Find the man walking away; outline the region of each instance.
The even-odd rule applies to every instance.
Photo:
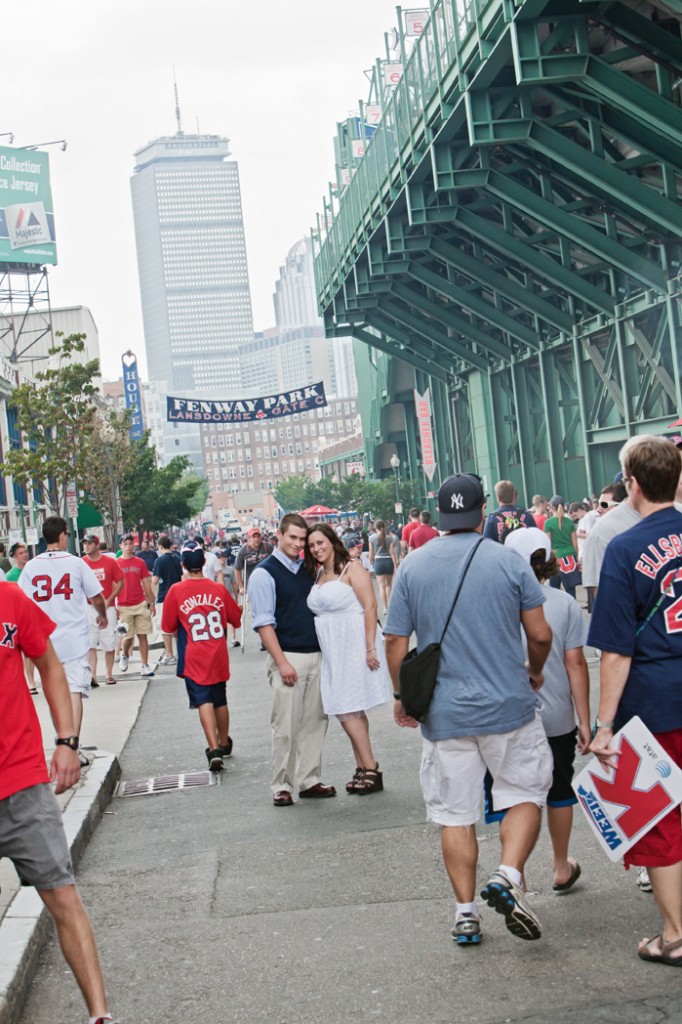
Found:
[[[152,581],[156,596],[156,607],[155,624],[157,629],[161,630],[164,647],[164,653],[159,660],[158,664],[168,666],[177,664],[173,652],[172,636],[163,632],[161,627],[164,601],[170,587],[182,579],[182,566],[180,557],[172,552],[172,546],[170,538],[163,534],[158,538],[159,555],[154,563]]]
[[[399,670],[415,631],[418,650],[440,641],[456,591],[470,557],[474,559],[443,640],[436,689],[424,724],[421,781],[429,819],[442,827],[442,855],[457,901],[452,937],[459,945],[477,944],[481,937],[480,917],[475,900],[477,849],[475,823],[479,820],[483,781],[487,767],[494,778],[493,793],[496,805],[510,808],[500,828],[502,862],[481,891],[481,898],[503,916],[511,934],[529,940],[541,937],[541,925],[521,887],[522,872],[539,835],[541,814],[552,779],[552,755],[543,729],[536,692],[543,682],[542,669],[551,646],[552,635],[541,608],[546,598],[528,563],[500,544],[480,540],[486,502],[479,476],[461,473],[445,480],[438,493],[439,523],[446,533],[409,556],[399,570],[385,627],[387,659],[394,686],[394,717],[399,726],[417,727],[417,722],[405,713],[398,691]],[[490,595],[494,595],[495,629],[490,631]],[[519,625],[527,638],[528,656],[526,664]]]
[[[55,794],[63,793],[79,781],[78,737],[74,722],[72,699],[64,670],[49,638],[57,628],[49,616],[18,588],[0,588],[0,617],[6,634],[0,646],[0,721],[4,724],[0,750],[0,856],[12,860],[23,886],[34,886],[56,924],[60,946],[82,992],[90,1016],[88,1024],[115,1024],[108,1010],[100,963],[92,927],[76,887],[60,810],[49,783],[56,783]],[[48,771],[45,759],[40,723],[24,682],[22,655],[31,659],[38,669],[56,733],[55,748]]]
[[[97,685],[97,648],[103,649],[105,656],[106,683],[112,685],[117,682],[113,675],[117,619],[115,599],[124,587],[124,575],[117,560],[103,555],[100,549],[100,538],[95,534],[87,534],[83,539],[84,555],[83,562],[90,567],[102,588],[107,624],[105,628],[99,629],[97,622],[97,611],[91,603],[88,607],[89,641],[88,655],[91,674],[91,685]]]
[[[431,525],[431,514],[425,510],[420,513],[420,520],[418,526],[410,533],[408,541],[408,550],[411,552],[420,548],[433,539],[439,536],[439,531]]]
[[[69,534],[66,521],[60,517],[53,516],[45,519],[42,531],[48,549],[27,563],[19,579],[19,586],[57,625],[53,640],[56,653],[63,665],[70,690],[75,731],[80,735],[83,711],[83,700],[89,698],[92,678],[88,657],[89,649],[88,598],[95,609],[97,627],[103,629],[107,627],[106,608],[101,586],[92,570],[83,560],[67,551]],[[88,758],[79,750],[81,765],[88,765]]]
[[[292,806],[294,788],[299,785],[299,798],[335,798],[336,788],[321,783],[322,749],[328,726],[328,719],[323,709],[320,691],[321,655],[312,613],[306,603],[314,580],[306,573],[301,553],[309,530],[304,518],[296,514],[287,514],[280,521],[275,552],[257,566],[250,575],[248,592],[253,614],[253,623],[267,652],[266,671],[273,694],[272,723],[272,775],[271,790],[275,807]]]
[[[223,770],[223,757],[231,756],[233,743],[229,733],[229,714],[226,692],[226,684],[230,674],[226,639],[228,622],[237,627],[241,622],[241,610],[227,592],[223,584],[206,579],[203,574],[205,555],[200,546],[183,550],[182,563],[188,576],[170,588],[163,603],[162,631],[169,635],[178,633],[178,676],[184,678],[191,708],[197,709],[207,743],[206,755],[210,770],[214,772]]]
[[[518,494],[512,481],[504,480],[498,482],[495,486],[495,493],[498,504],[498,508],[487,517],[483,533],[484,538],[502,542],[505,532],[520,527],[528,528],[536,526],[536,520],[532,513],[518,503]]]

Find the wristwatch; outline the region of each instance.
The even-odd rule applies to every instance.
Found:
[[[58,737],[55,738],[55,746],[64,745],[68,747],[73,751],[77,751],[79,746],[79,736],[76,735],[62,738]]]
[[[395,700],[399,700],[401,699],[400,694],[399,692],[394,691],[393,693],[393,697]]]
[[[613,721],[606,721],[596,718],[595,723],[595,729],[608,729],[612,730],[614,726],[615,722]]]

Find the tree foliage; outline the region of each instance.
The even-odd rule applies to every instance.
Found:
[[[84,486],[90,441],[98,423],[94,398],[98,391],[93,379],[99,374],[99,360],[83,363],[72,361],[72,357],[84,351],[85,334],[74,334],[62,339],[58,346],[50,350],[50,358],[47,368],[36,373],[34,382],[24,382],[14,390],[8,404],[15,415],[17,429],[27,440],[28,448],[15,441],[6,446],[5,457],[0,469],[18,484],[37,489],[50,514],[66,514],[66,487],[71,479]]]
[[[302,476],[291,476],[280,481],[274,492],[278,503],[285,511],[300,511],[313,505],[319,504],[345,512],[354,512],[360,515],[367,513],[373,518],[379,518],[390,521],[400,517],[395,511],[396,491],[395,478],[389,478],[378,481],[369,481],[354,473],[338,482],[327,476],[316,482]],[[400,498],[404,508],[403,519],[412,503],[414,487],[411,481],[400,481]]]
[[[148,446],[148,436],[141,442],[132,442],[137,448],[137,455],[132,470],[123,478],[121,496],[123,520],[126,526],[156,531],[185,522],[195,514],[193,502],[203,483],[194,473],[188,472],[191,462],[186,456],[175,457],[164,467],[157,467],[155,450]]]

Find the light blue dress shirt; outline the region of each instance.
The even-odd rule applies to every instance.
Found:
[[[254,631],[269,624],[276,628],[277,623],[275,618],[276,596],[275,581],[271,574],[259,564],[252,572],[249,578],[247,590],[251,605]],[[303,559],[299,558],[292,560],[282,553],[279,548],[275,548],[271,556],[277,558],[291,573],[297,574],[304,564]]]

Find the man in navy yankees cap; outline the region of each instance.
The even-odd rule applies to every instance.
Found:
[[[438,525],[441,530],[449,530],[472,529],[479,525],[482,519],[482,509],[487,497],[484,492],[480,477],[475,474],[456,474],[443,481],[438,494]]]

